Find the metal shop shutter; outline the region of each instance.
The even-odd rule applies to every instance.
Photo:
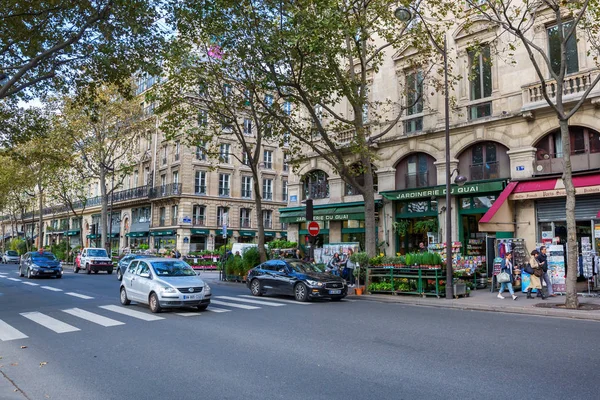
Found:
[[[537,213],[537,218],[539,222],[566,221],[566,198],[555,198],[553,199],[538,200],[536,203]],[[589,220],[596,219],[596,216],[600,210],[600,197],[596,195],[591,196],[577,196],[575,211],[577,220]]]

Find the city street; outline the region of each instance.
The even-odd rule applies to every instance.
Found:
[[[244,285],[208,280],[213,289],[213,303],[207,311],[177,310],[152,315],[146,306],[121,306],[118,294],[119,283],[115,274],[75,274],[68,270],[62,279],[27,279],[18,277],[16,265],[0,265],[0,399],[74,399],[96,400],[119,399],[390,399],[497,399],[536,397],[547,399],[596,398],[600,387],[597,377],[600,326],[598,322],[472,311],[452,310],[364,301],[297,303],[290,298],[252,298]],[[24,393],[15,393],[13,383]]]

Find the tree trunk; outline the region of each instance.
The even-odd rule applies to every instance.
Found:
[[[367,157],[362,157],[361,161],[364,168],[364,185],[362,189],[364,202],[365,218],[365,250],[370,257],[377,257],[377,238],[375,218],[375,203],[374,194],[375,196],[373,173],[371,164],[371,160]]]
[[[43,192],[41,186],[42,185],[38,185],[38,206],[39,210],[38,235],[38,239],[37,244],[38,242],[38,248],[42,248],[43,246],[44,229],[43,228]]]
[[[110,253],[110,245],[107,240],[107,228],[108,224],[107,221],[108,207],[108,203],[106,183],[106,171],[102,168],[100,168],[99,180],[101,192],[101,203],[102,205],[100,222],[101,220],[101,241],[102,245],[106,250],[109,255]]]
[[[258,238],[258,249],[261,263],[265,262],[267,259],[265,250],[264,229],[262,210],[262,197],[260,194],[260,186],[258,177],[254,175],[253,179],[253,183],[255,195],[255,205],[257,210],[256,214],[257,216]]]
[[[560,127],[563,146],[563,157],[564,163],[563,180],[566,192],[566,210],[567,232],[566,273],[567,271],[566,284],[566,296],[565,307],[573,309],[578,308],[578,302],[576,286],[577,277],[578,255],[578,251],[576,235],[576,223],[575,212],[576,194],[572,179],[572,167],[570,158],[571,152],[569,128],[568,120],[559,120]]]

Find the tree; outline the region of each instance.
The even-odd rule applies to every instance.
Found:
[[[576,194],[572,179],[571,148],[569,132],[569,119],[578,112],[600,80],[600,74],[595,77],[581,94],[578,100],[573,102],[566,98],[566,86],[567,68],[570,56],[566,51],[571,41],[580,40],[577,33],[581,33],[590,44],[592,56],[596,62],[599,54],[600,4],[594,0],[572,1],[538,0],[525,0],[520,2],[498,1],[481,1],[467,0],[470,10],[467,14],[471,24],[482,20],[489,23],[500,32],[508,35],[518,43],[523,46],[541,83],[541,89],[543,97],[558,120],[562,139],[564,168],[562,176],[566,191],[567,249],[566,308],[578,308],[576,284],[578,259],[576,232],[575,207]],[[539,25],[543,26],[552,21],[557,24],[553,39],[556,47],[544,46],[536,42],[534,30]],[[511,52],[516,49],[515,41],[509,39],[509,47]],[[549,74],[552,82],[546,80]]]
[[[152,61],[161,49],[164,31],[157,22],[161,17],[160,0],[94,0],[75,3],[69,0],[41,1],[6,0],[0,9],[0,100],[14,96],[29,97],[76,84],[107,80],[118,82],[128,78],[138,68],[152,68]]]
[[[364,0],[341,2],[337,0],[283,2],[278,0],[214,0],[202,2],[177,2],[174,10],[179,38],[198,45],[209,45],[212,53],[221,57],[230,70],[229,76],[241,76],[258,93],[273,92],[273,104],[262,96],[254,97],[268,114],[281,125],[290,138],[289,147],[297,163],[315,156],[324,160],[363,197],[365,205],[365,249],[371,256],[376,254],[374,166],[377,160],[377,144],[394,129],[408,105],[388,100],[378,101],[369,94],[370,78],[379,70],[389,50],[413,48],[416,54],[407,61],[412,67],[429,69],[439,57],[433,50],[417,19],[409,25],[401,24],[392,13],[398,2],[390,0]],[[282,108],[287,102],[294,110],[290,113]],[[441,24],[434,29],[444,29]]]
[[[151,121],[145,117],[139,103],[130,97],[123,97],[116,85],[105,85],[87,90],[75,97],[65,98],[60,120],[61,130],[74,144],[73,156],[79,156],[73,162],[79,165],[75,168],[89,179],[99,183],[102,201],[101,219],[102,223],[101,238],[109,253],[107,228],[110,223],[108,219],[108,207],[110,196],[121,184],[127,171],[136,161],[139,140],[151,126]]]

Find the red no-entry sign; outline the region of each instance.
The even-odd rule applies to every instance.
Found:
[[[311,221],[308,225],[308,233],[312,236],[316,236],[319,234],[320,230],[319,224],[315,221]]]

